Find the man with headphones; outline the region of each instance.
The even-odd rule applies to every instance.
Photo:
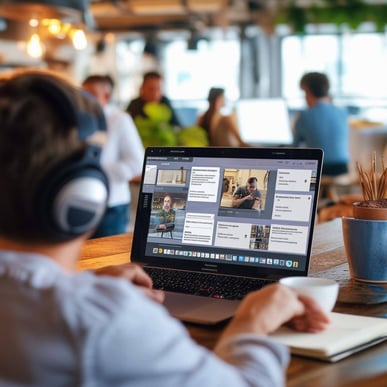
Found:
[[[97,106],[68,82],[44,72],[21,72],[2,80],[0,84],[0,174],[2,181],[0,192],[0,355],[0,386],[39,386],[195,386],[202,384],[207,386],[284,385],[284,373],[289,357],[287,349],[265,337],[287,321],[299,330],[314,331],[324,329],[329,319],[311,299],[299,296],[283,285],[271,285],[246,297],[232,322],[227,326],[213,353],[194,343],[180,323],[171,317],[159,303],[164,299],[162,293],[151,290],[151,279],[137,266],[114,267],[96,272],[77,272],[77,262],[84,242],[96,228],[105,211],[109,191],[106,177],[99,164],[99,149],[86,141],[96,128]]]

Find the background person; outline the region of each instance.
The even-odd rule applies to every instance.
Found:
[[[303,75],[300,81],[300,87],[304,92],[308,110],[301,111],[295,122],[294,139],[294,145],[297,146],[304,144],[309,147],[314,147],[324,149],[324,160],[322,174],[332,176],[343,174],[348,172],[349,155],[349,132],[348,117],[345,110],[333,105],[329,96],[329,80],[325,74],[316,72],[311,72]]]
[[[104,75],[91,75],[83,81],[82,87],[94,96],[102,107],[106,118],[108,129],[107,135],[104,141],[101,158],[101,164],[107,174],[109,179],[110,193],[108,206],[105,215],[100,224],[93,237],[100,237],[118,234],[127,232],[125,231],[130,219],[130,206],[131,196],[129,182],[131,180],[138,180],[141,174],[144,152],[142,143],[136,128],[131,117],[111,102],[114,85],[112,77]]]
[[[37,193],[46,187],[46,178],[68,171],[69,162],[73,162],[74,180],[85,165],[76,161],[87,154],[88,146],[80,135],[82,126],[73,110],[85,112],[85,97],[68,83],[45,73],[38,77],[28,72],[14,75],[0,86],[0,173],[4,184],[0,196],[0,346],[8,349],[0,354],[0,385],[56,386],[59,382],[66,386],[196,386],[203,383],[209,386],[283,386],[289,358],[288,349],[266,337],[286,322],[298,330],[314,332],[324,329],[329,321],[328,316],[309,298],[297,295],[291,289],[279,284],[269,286],[246,297],[212,352],[193,342],[183,325],[171,317],[164,307],[155,302],[163,300],[162,293],[149,290],[152,282],[139,266],[111,267],[100,271],[99,276],[89,271],[77,272],[77,262],[84,243],[93,230],[94,222],[87,228],[64,236],[46,225],[42,218],[57,214],[40,210],[35,205],[41,198]],[[63,100],[71,99],[66,109],[41,90],[48,83],[55,89],[52,95],[57,99],[62,90],[65,94]],[[52,205],[51,201],[40,201],[44,205]],[[126,278],[112,278],[113,274]]]
[[[128,106],[126,110],[132,117],[135,120],[137,116],[146,117],[148,116],[144,110],[145,105],[150,102],[162,104],[168,107],[171,112],[171,117],[169,123],[175,126],[181,126],[178,118],[168,98],[162,94],[162,78],[161,74],[155,71],[151,71],[144,74],[142,84],[140,88],[140,95],[136,98],[131,101]]]
[[[241,186],[236,188],[235,192],[233,193],[232,206],[235,207],[245,209],[261,209],[261,192],[257,188],[257,183],[258,181],[256,177],[248,178],[246,186]]]
[[[159,217],[159,224],[156,229],[164,230],[168,230],[174,227],[175,223],[176,212],[175,211],[172,207],[172,197],[168,194],[164,196],[163,202],[163,206],[158,215]]]
[[[209,108],[197,119],[197,125],[205,129],[208,136],[210,146],[247,146],[241,138],[238,130],[236,121],[234,116],[230,115],[223,115],[221,110],[225,105],[225,92],[223,88],[210,88],[208,96]]]

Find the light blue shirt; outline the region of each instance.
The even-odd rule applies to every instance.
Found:
[[[349,130],[347,114],[345,110],[326,102],[320,102],[310,108],[301,112],[295,123],[294,143],[295,147],[304,144],[309,147],[323,149],[324,153],[324,162],[329,163],[348,163],[349,159]]]
[[[52,386],[119,387],[132,386],[139,387],[162,386],[170,387],[197,386],[284,386],[284,371],[290,358],[287,349],[265,337],[254,335],[240,335],[218,345],[214,353],[196,344],[190,337],[183,325],[169,315],[164,307],[148,299],[127,280],[95,275],[89,272],[70,274],[63,271],[52,259],[39,255],[0,251],[0,386]]]

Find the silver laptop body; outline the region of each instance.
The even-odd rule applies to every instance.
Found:
[[[215,148],[153,147],[146,150],[134,231],[131,261],[141,264],[153,278],[155,286],[166,291],[165,305],[172,315],[184,321],[203,324],[215,324],[232,317],[244,294],[246,282],[248,286],[247,292],[276,281],[282,277],[307,275],[309,265],[323,153],[320,149],[286,148]]]

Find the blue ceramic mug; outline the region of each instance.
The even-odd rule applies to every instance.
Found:
[[[342,226],[344,243],[351,276],[354,279],[367,282],[387,282],[387,221],[383,220],[369,220],[357,219],[349,217],[342,217]]]

